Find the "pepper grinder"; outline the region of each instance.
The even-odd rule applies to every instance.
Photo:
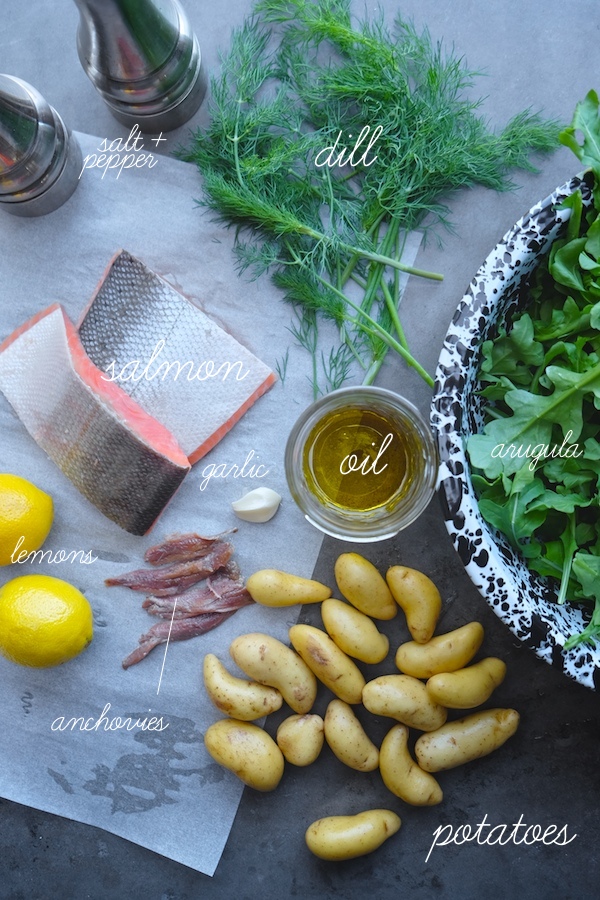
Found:
[[[82,166],[82,155],[78,142],[65,126],[62,119],[35,88],[16,77],[0,74],[0,208],[18,216],[40,216],[55,210],[69,198],[77,186]]]
[[[78,53],[83,68],[117,120],[131,128],[137,124],[142,133],[155,133],[169,131],[185,123],[198,110],[206,91],[206,81],[198,42],[191,29],[186,14],[178,0],[74,0],[80,12],[80,22],[77,34]]]

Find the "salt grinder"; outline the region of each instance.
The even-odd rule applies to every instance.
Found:
[[[18,216],[40,216],[55,210],[69,198],[77,186],[82,166],[82,154],[78,143],[68,130],[60,116],[32,86],[16,77],[0,74],[0,208]]]
[[[157,133],[174,129],[185,123],[198,109],[206,93],[206,81],[198,42],[191,29],[186,14],[178,0],[74,0],[81,14],[77,36],[78,53],[83,68],[117,120],[130,128],[137,124],[141,132]]]

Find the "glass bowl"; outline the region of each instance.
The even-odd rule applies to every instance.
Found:
[[[321,398],[305,410],[294,425],[287,442],[285,454],[286,476],[291,494],[308,521],[323,532],[339,539],[357,542],[371,542],[392,537],[416,519],[428,505],[435,490],[437,467],[436,449],[430,427],[413,404],[394,392],[380,388],[360,386],[339,389]]]

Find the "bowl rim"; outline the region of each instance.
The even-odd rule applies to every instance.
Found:
[[[439,465],[437,486],[447,530],[471,580],[497,615],[522,642],[547,662],[590,689],[600,689],[600,646],[580,645],[568,651],[562,647],[570,631],[569,621],[578,627],[586,621],[579,608],[569,605],[557,607],[555,592],[543,578],[529,572],[520,556],[497,531],[485,522],[477,507],[465,445],[465,438],[470,432],[466,424],[470,385],[477,368],[484,324],[503,317],[505,310],[502,302],[505,288],[513,288],[512,294],[536,266],[540,255],[548,252],[552,243],[565,227],[571,212],[569,208],[558,209],[556,205],[580,188],[586,205],[592,204],[592,175],[586,173],[574,177],[537,203],[510,228],[487,256],[470,283],[454,313],[439,356],[429,418],[437,442]]]

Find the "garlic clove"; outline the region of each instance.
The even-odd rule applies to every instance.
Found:
[[[239,500],[232,502],[232,508],[237,517],[243,520],[252,522],[261,523],[267,522],[274,516],[278,509],[282,498],[278,493],[266,487],[260,487],[251,491],[245,495]]]

